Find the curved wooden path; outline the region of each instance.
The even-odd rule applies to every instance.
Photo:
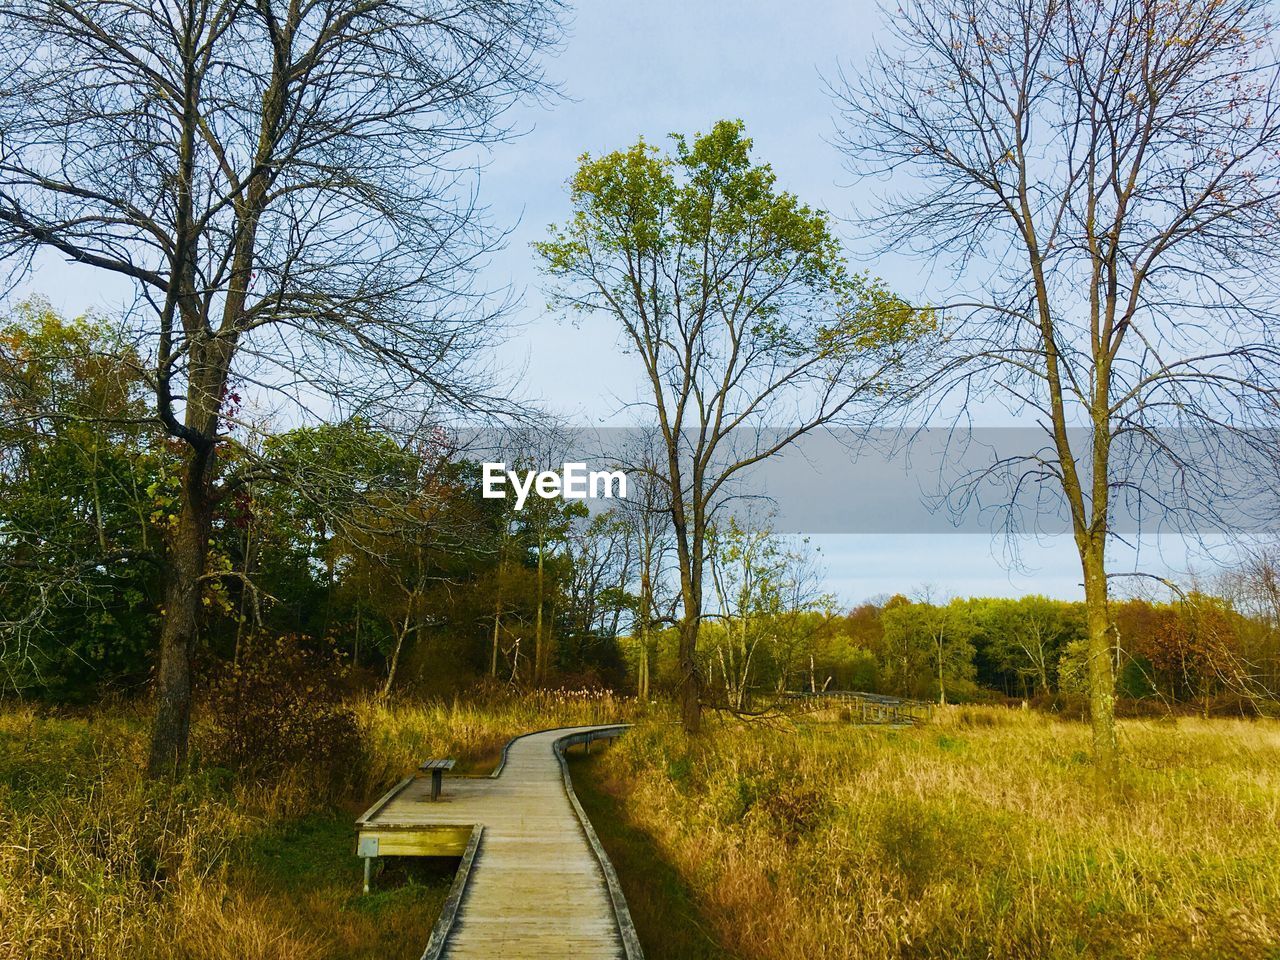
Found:
[[[641,960],[642,954],[614,873],[572,791],[562,754],[569,744],[622,730],[617,726],[585,726],[544,731],[517,738],[509,743],[497,775],[490,778],[447,778],[441,799],[431,802],[429,779],[406,780],[359,820],[362,848],[366,837],[383,837],[381,854],[397,853],[396,841],[411,847],[410,838],[438,835],[446,846],[466,840],[464,854],[458,878],[423,959],[446,958],[611,958]]]

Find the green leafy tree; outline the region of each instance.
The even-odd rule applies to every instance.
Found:
[[[341,588],[340,559],[361,525],[370,522],[372,504],[384,504],[389,515],[415,486],[418,459],[387,433],[360,419],[297,428],[264,438],[260,449],[242,461],[230,453],[228,470],[236,477],[218,517],[217,541],[235,575],[225,577],[231,589],[240,589],[237,613],[237,649],[245,628],[260,622],[279,631],[317,636],[328,636],[339,623],[351,636],[350,653],[357,653],[361,630],[370,625],[359,617],[361,610]]]
[[[450,595],[455,589],[473,584],[477,571],[491,556],[490,528],[474,483],[475,466],[465,462],[449,463],[428,455],[417,458],[415,474],[409,478],[405,490],[395,496],[379,493],[358,506],[352,521],[345,525],[335,549],[342,551],[347,580],[368,600],[388,627],[391,643],[386,653],[386,671],[379,693],[384,698],[391,695],[406,648],[425,631],[449,623]]]
[[[945,704],[948,686],[956,687],[969,684],[974,676],[973,615],[966,601],[954,600],[945,606],[926,602],[890,602],[882,615],[886,670],[901,692],[919,695],[931,689],[936,691],[940,701]]]
[[[773,169],[751,157],[751,144],[740,122],[720,121],[706,135],[672,135],[672,151],[665,154],[644,141],[598,158],[584,154],[570,182],[571,217],[535,246],[552,281],[552,302],[564,311],[609,317],[617,326],[624,349],[636,358],[645,378],[644,401],[661,437],[654,479],[666,487],[662,499],[670,513],[682,608],[679,655],[681,713],[685,729],[696,732],[700,724],[703,680],[696,651],[704,603],[709,528],[735,476],[822,425],[851,414],[860,402],[876,396],[902,364],[904,348],[927,320],[874,279],[848,271],[827,215],[778,187]]]
[[[709,568],[716,602],[715,619],[709,632],[713,659],[729,708],[741,712],[750,707],[754,695],[763,687],[771,687],[776,695],[783,692],[802,658],[808,659],[822,614],[832,606],[832,598],[819,592],[821,574],[814,562],[814,553],[806,541],[796,545],[775,534],[768,525],[740,521],[731,515],[727,523],[712,530]]]
[[[535,578],[533,653],[531,681],[536,684],[546,683],[556,659],[555,615],[548,609],[556,602],[559,584],[567,578],[572,565],[565,553],[574,521],[586,518],[586,509],[582,502],[557,498],[546,499],[534,496],[529,498],[518,515],[517,523],[523,530],[523,540],[528,546],[528,561],[534,570]]]
[[[815,691],[825,684],[828,688],[872,692],[880,692],[885,674],[883,659],[879,654],[884,648],[882,604],[865,602],[829,624],[827,630],[820,634],[809,685]]]
[[[1016,599],[974,599],[970,601],[976,624],[974,642],[978,652],[979,680],[1010,695],[1047,694],[1055,690],[1057,685],[1057,665],[1067,644],[1082,635],[1083,623],[1082,612],[1079,605],[1035,595]]]
[[[30,301],[0,324],[0,575],[0,666],[5,684],[70,698],[88,695],[104,683],[142,680],[148,670],[157,618],[160,544],[172,516],[165,470],[169,458],[146,423],[145,390],[134,355],[105,324],[90,318],[64,321],[44,303]]]

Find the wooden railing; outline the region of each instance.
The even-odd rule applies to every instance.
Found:
[[[818,692],[798,691],[785,693],[783,699],[797,705],[804,705],[809,709],[819,709],[837,705],[849,708],[851,721],[863,723],[910,724],[925,723],[931,721],[934,704],[930,702],[857,691],[837,691],[827,690]]]
[[[644,960],[643,951],[617,875],[574,789],[566,758],[566,752],[572,745],[583,744],[586,752],[590,753],[592,743],[603,740],[609,742],[629,729],[630,723],[609,728],[591,730],[559,738],[553,747],[560,766],[566,792],[588,842],[603,874],[617,925],[625,960]]]

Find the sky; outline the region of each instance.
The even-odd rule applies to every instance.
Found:
[[[859,0],[760,1],[585,0],[577,4],[563,48],[545,64],[564,95],[551,104],[520,107],[508,118],[523,135],[496,148],[481,180],[480,195],[496,225],[511,231],[507,248],[495,255],[486,276],[495,287],[508,285],[524,298],[498,350],[514,396],[533,398],[570,422],[588,425],[622,422],[620,409],[640,388],[635,362],[619,350],[616,329],[605,317],[572,325],[548,315],[531,244],[568,211],[565,183],[582,152],[600,153],[628,146],[641,135],[655,143],[672,131],[697,132],[724,118],[743,119],[758,157],[772,164],[782,187],[836,216],[844,240],[855,254],[867,247],[848,220],[856,203],[867,200],[879,184],[855,184],[833,145],[833,106],[823,82],[841,67],[858,67],[883,20],[877,5]],[[938,596],[1045,594],[1073,600],[1083,595],[1072,542],[1061,536],[1021,542],[1021,565],[1007,564],[1004,543],[982,533],[896,535],[825,534],[811,538],[826,562],[829,590],[848,603],[883,594],[916,592],[927,586]],[[65,312],[112,311],[128,298],[127,287],[96,272],[46,260],[30,285]],[[1115,558],[1118,568],[1179,573],[1200,560],[1172,537],[1148,540],[1140,552],[1119,545]],[[883,257],[866,265],[905,297],[928,300],[929,266],[904,257]]]
[[[503,349],[509,369],[519,372],[525,386],[575,423],[611,422],[639,385],[634,361],[617,350],[616,328],[606,319],[573,325],[549,316],[529,245],[565,216],[568,206],[565,184],[582,152],[597,154],[628,146],[641,135],[654,143],[670,133],[707,130],[719,118],[742,119],[759,158],[771,163],[782,187],[840,220],[843,239],[855,256],[868,247],[849,222],[855,205],[870,199],[876,184],[855,184],[832,140],[835,131],[832,102],[824,84],[841,67],[856,68],[869,52],[884,15],[875,3],[862,0],[699,2],[591,0],[578,5],[564,50],[547,67],[567,98],[548,109],[525,110],[518,116],[531,132],[495,154],[481,188],[498,222],[517,223],[505,253],[494,261],[495,270],[526,295],[519,333]],[[1081,576],[1073,545],[1067,537],[1020,540],[1018,564],[1009,564],[1003,539],[972,533],[824,534],[811,536],[828,570],[828,589],[849,604],[882,594],[919,592],[926,587],[939,596],[1044,594],[1069,599],[1082,599]],[[1207,562],[1175,537],[1161,537],[1115,548],[1116,568],[1178,573]],[[927,266],[905,257],[880,258],[865,264],[904,296],[928,299]]]

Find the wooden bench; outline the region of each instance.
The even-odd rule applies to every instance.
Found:
[[[430,772],[432,782],[430,799],[434,801],[438,800],[442,789],[442,782],[444,771],[452,770],[456,761],[452,759],[430,759],[420,764],[419,769],[422,773]]]

